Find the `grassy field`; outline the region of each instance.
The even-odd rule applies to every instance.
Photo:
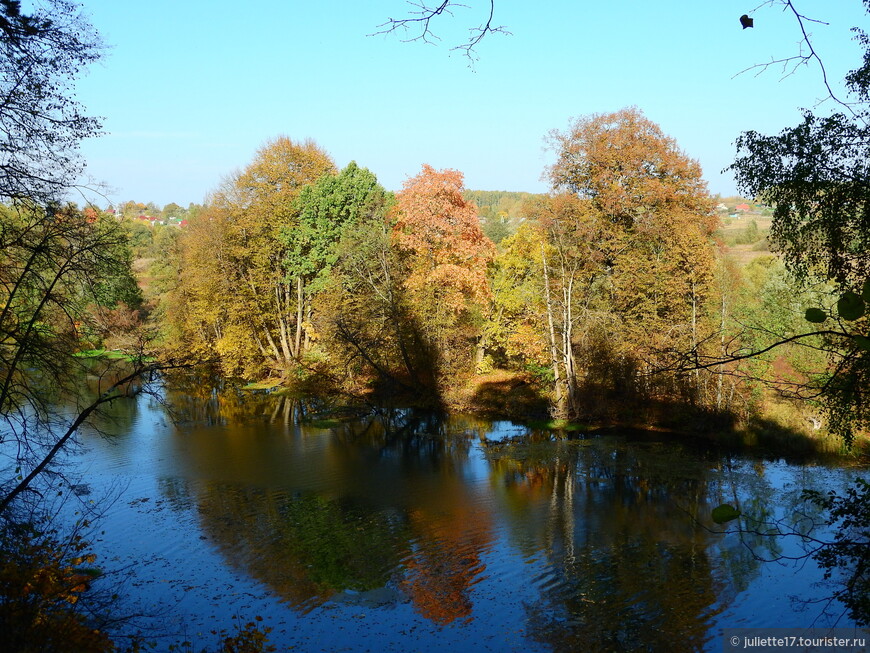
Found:
[[[771,255],[766,243],[766,236],[769,232],[772,220],[771,216],[765,216],[750,214],[737,219],[725,218],[721,227],[717,230],[716,235],[725,243],[727,256],[743,267],[749,264],[754,259]],[[757,238],[751,237],[748,233],[754,220],[757,230]],[[740,242],[749,240],[751,242]]]

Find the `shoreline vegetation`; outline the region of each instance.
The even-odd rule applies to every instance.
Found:
[[[159,356],[209,362],[227,379],[246,379],[245,390],[339,392],[357,398],[553,424],[632,425],[687,433],[739,433],[742,442],[839,450],[838,437],[864,448],[865,433],[824,400],[842,361],[852,361],[864,320],[815,333],[806,315],[818,316],[836,299],[835,287],[819,278],[797,278],[770,245],[774,208],[760,201],[709,196],[698,165],[636,108],[581,118],[549,137],[559,161],[546,171],[553,188],[548,195],[466,190],[461,173],[424,166],[397,194],[386,191],[371,172],[353,162],[340,172],[317,143],[280,138],[265,144],[248,166],[223,184],[204,206],[162,208],[130,202],[107,210],[129,232],[131,255],[143,301],[114,320],[120,327],[92,344],[120,348],[150,328],[148,345]],[[615,169],[632,171],[618,186],[610,182]],[[621,153],[618,161],[600,155],[614,147]]]
[[[674,414],[670,405],[657,408],[620,405],[612,405],[597,415],[581,419],[551,418],[546,390],[526,374],[501,369],[469,378],[446,399],[435,403],[410,397],[386,397],[373,394],[363,397],[346,393],[339,388],[306,381],[287,382],[277,379],[246,383],[238,381],[231,386],[241,393],[269,393],[277,396],[341,398],[334,413],[327,409],[307,422],[325,428],[335,427],[347,418],[348,406],[358,405],[363,411],[372,406],[419,407],[433,409],[452,414],[466,414],[495,421],[506,420],[528,427],[531,438],[546,432],[556,437],[569,439],[608,434],[663,434],[686,443],[699,440],[706,444],[740,452],[779,456],[789,459],[811,459],[817,456],[840,461],[844,465],[866,465],[870,460],[870,439],[861,434],[848,448],[841,438],[820,428],[795,405],[768,392],[757,411],[743,422],[733,421],[730,417],[688,412]],[[670,412],[667,420],[662,419],[662,411]]]

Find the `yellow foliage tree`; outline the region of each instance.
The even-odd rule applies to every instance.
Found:
[[[565,418],[585,412],[580,401],[599,406],[604,405],[595,389],[627,396],[651,396],[650,375],[660,351],[681,347],[687,350],[698,343],[699,323],[712,288],[716,261],[710,236],[716,221],[699,165],[680,151],[675,142],[634,108],[608,114],[595,115],[574,121],[566,132],[553,131],[549,137],[557,152],[557,161],[548,171],[554,194],[528,206],[525,212],[537,219],[537,227],[529,227],[505,242],[497,273],[522,273],[523,285],[536,287],[540,293],[538,322],[525,319],[514,325],[511,337],[529,345],[545,341],[553,380],[555,415]],[[497,302],[507,311],[516,290],[500,290]]]
[[[181,244],[181,273],[175,317],[187,346],[195,352],[218,357],[227,373],[255,376],[269,370],[283,371],[300,358],[305,350],[306,306],[300,279],[288,279],[284,265],[285,246],[279,237],[282,230],[293,225],[298,213],[296,201],[303,187],[336,170],[331,158],[312,141],[297,143],[286,137],[281,137],[261,147],[252,163],[240,173],[226,182],[212,197],[206,210],[193,220]]]

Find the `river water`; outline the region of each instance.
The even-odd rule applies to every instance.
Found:
[[[143,633],[160,648],[188,639],[196,651],[217,641],[211,632],[262,617],[278,650],[331,651],[720,651],[723,627],[848,627],[841,605],[823,601],[834,589],[811,560],[802,559],[798,537],[763,537],[740,529],[794,529],[815,516],[799,496],[803,488],[842,490],[865,470],[716,451],[708,445],[647,432],[567,439],[516,424],[398,410],[334,420],[321,403],[271,396],[190,390],[166,393],[173,411],[151,397],[115,404],[101,426],[105,434],[83,433],[81,449],[74,455],[77,499],[68,506],[98,505],[103,513],[90,537],[107,582],[120,584],[118,612],[143,615],[123,628]],[[722,502],[739,506],[747,518],[719,527],[709,515]]]

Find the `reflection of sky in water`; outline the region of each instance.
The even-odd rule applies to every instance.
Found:
[[[715,622],[723,627],[791,627],[826,626],[840,621],[841,626],[850,624],[840,604],[827,605],[822,599],[827,598],[832,583],[824,580],[822,571],[804,557],[807,548],[798,537],[758,538],[749,535],[744,539],[754,545],[753,551],[767,563],[759,566],[747,589],[723,606],[724,610]],[[820,466],[793,466],[780,460],[765,463],[738,461],[729,481],[734,487],[744,513],[761,520],[757,530],[775,529],[787,533],[793,533],[813,520],[821,521],[819,510],[800,499],[804,489],[843,491],[858,476],[867,477],[866,470],[833,469]],[[734,536],[725,537],[719,550],[747,555],[743,541]],[[823,535],[827,532],[821,529],[813,535]]]
[[[375,425],[346,425],[332,430],[270,420],[268,411],[239,425],[168,424],[161,408],[142,398],[136,410],[117,417],[118,436],[108,439],[86,436],[88,451],[81,455],[94,500],[111,487],[126,489],[108,510],[95,546],[105,567],[136,562],[135,577],[123,592],[142,606],[167,608],[157,622],[193,636],[195,647],[208,644],[212,627],[225,627],[235,615],[260,615],[275,628],[272,642],[313,650],[338,648],[392,650],[576,650],[582,640],[606,649],[616,641],[665,645],[655,637],[681,635],[688,649],[720,650],[719,631],[722,627],[807,625],[820,614],[816,605],[803,612],[791,596],[825,596],[814,564],[759,564],[737,536],[712,534],[693,523],[692,510],[710,528],[709,511],[720,502],[738,502],[745,511],[782,521],[803,488],[836,489],[845,486],[857,472],[715,456],[673,443],[602,438],[575,442],[493,445],[527,433],[509,422],[453,421],[440,431],[426,421],[427,434],[394,438]],[[786,542],[778,553],[796,553],[796,545]]]

